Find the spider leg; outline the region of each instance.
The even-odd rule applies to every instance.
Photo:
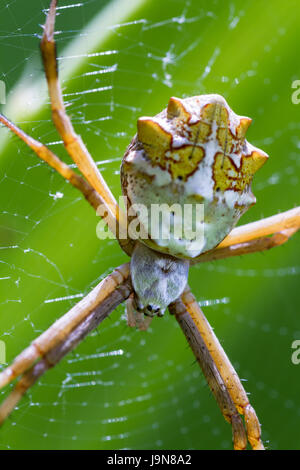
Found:
[[[219,248],[229,246],[234,244],[246,242],[258,238],[270,235],[291,228],[300,228],[300,206],[267,218],[244,225],[233,229],[229,235],[218,245]]]
[[[224,417],[232,425],[233,442],[235,450],[244,450],[247,446],[247,438],[243,422],[231,397],[224,381],[218,370],[210,352],[204,340],[187,310],[181,299],[179,299],[169,306],[170,313],[174,314],[192,349],[213,394],[217,402]]]
[[[204,341],[218,371],[233,402],[239,413],[244,416],[248,440],[254,450],[263,450],[264,448],[261,438],[261,434],[260,425],[254,409],[249,402],[248,396],[243,387],[237,374],[207,320],[200,308],[195,298],[188,287],[187,287],[181,297],[183,304],[195,327]],[[177,319],[180,324],[180,315]],[[189,336],[186,335],[188,341],[190,341]],[[192,349],[193,345],[190,342]]]
[[[58,342],[44,353],[40,360],[30,367],[24,374],[16,385],[14,389],[4,401],[0,407],[0,425],[3,423],[26,392],[48,369],[54,366],[67,354],[71,351],[94,329],[121,303],[128,297],[132,289],[130,279],[126,278],[121,284],[115,285],[115,288],[104,298],[100,304],[96,305],[92,311],[69,333],[67,337],[62,339],[58,336]]]
[[[62,138],[65,147],[68,153],[86,179],[94,189],[98,192],[105,204],[106,211],[117,220],[118,226],[118,236],[121,247],[127,252],[131,249],[126,246],[131,244],[127,236],[127,225],[125,215],[118,205],[114,197],[96,165],[82,139],[75,131],[70,118],[67,114],[59,81],[58,74],[58,68],[56,54],[56,46],[54,38],[54,31],[57,0],[52,0],[44,27],[44,31],[40,45],[44,68],[47,81],[52,113],[52,120],[59,134]]]
[[[193,264],[247,254],[265,250],[281,245],[288,241],[290,237],[300,229],[300,207],[296,208],[262,220],[247,224],[236,228],[214,249],[206,253],[202,254],[190,262]]]
[[[95,190],[84,178],[76,173],[65,163],[61,160],[51,151],[47,147],[28,135],[5,117],[4,115],[0,114],[0,122],[8,128],[24,142],[35,152],[37,156],[58,172],[63,178],[67,180],[82,193],[85,198],[96,211],[100,205],[105,203],[99,194]],[[111,232],[116,236],[116,223],[115,219],[111,217],[107,217],[108,226]]]
[[[76,164],[81,172],[89,182],[101,196],[116,217],[118,212],[117,204],[110,190],[101,175],[94,161],[88,151],[80,136],[76,134],[70,119],[66,112],[63,96],[58,77],[58,67],[56,57],[56,45],[54,39],[54,31],[56,11],[57,0],[52,0],[44,28],[43,36],[40,44],[42,56],[48,87],[51,105],[52,117],[54,123],[63,140],[66,149],[72,159]]]
[[[121,303],[129,296],[132,290],[129,274],[129,264],[121,266],[105,279],[89,294],[66,314],[57,321],[16,358],[12,365],[3,371],[0,375],[0,389],[19,375],[23,374],[13,390],[0,406],[0,425],[4,422],[25,393],[48,369],[56,365],[66,354],[72,350],[94,329]]]
[[[116,269],[96,286],[90,293],[79,302],[68,312],[60,318],[43,333],[38,337],[22,352],[15,358],[12,364],[0,373],[0,389],[5,386],[32,367],[34,363],[47,356],[50,357],[51,351],[61,345],[70,342],[69,336],[94,312],[98,312],[102,307],[106,308],[106,304],[110,297],[129,277],[129,264],[127,263]],[[1,407],[0,409],[0,417],[1,415]]]
[[[271,237],[267,236],[252,240],[248,242],[227,246],[223,248],[217,248],[209,252],[199,256],[198,258],[191,262],[191,264],[195,264],[200,263],[222,259],[230,257],[253,253],[270,249],[274,247],[279,246],[287,242],[293,234],[297,232],[299,228],[290,228],[274,234]]]
[[[29,371],[24,374],[15,387],[6,399],[2,403],[0,406],[0,427],[17,405],[26,392],[38,379],[49,367],[45,361],[40,361],[33,367]]]

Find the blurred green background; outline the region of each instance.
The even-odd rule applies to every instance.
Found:
[[[119,167],[122,156],[136,129],[136,119],[142,115],[154,115],[165,107],[170,96],[181,97],[204,93],[222,93],[236,113],[254,118],[247,140],[269,153],[270,159],[254,178],[253,190],[258,202],[241,220],[245,223],[289,209],[299,204],[300,148],[300,105],[291,104],[292,81],[300,78],[300,67],[298,49],[300,9],[297,0],[265,2],[261,1],[146,0],[119,23],[120,9],[135,3],[123,0],[111,10],[104,40],[97,44],[100,29],[82,30],[111,2],[84,0],[81,6],[60,9],[57,21],[58,56],[77,38],[90,39],[94,44],[86,52],[117,51],[83,58],[81,66],[68,78],[68,70],[74,59],[59,60],[61,72],[66,76],[63,85],[74,125],[83,138],[116,196],[120,195]],[[27,395],[0,431],[0,449],[228,449],[232,448],[230,427],[224,420],[174,319],[168,315],[153,322],[150,331],[140,332],[128,329],[122,305],[69,356],[45,376]],[[82,197],[16,139],[1,130],[2,147],[0,158],[0,339],[5,341],[8,362],[95,285],[102,276],[127,259],[115,241],[99,241],[96,237],[97,217]],[[300,366],[291,362],[293,339],[300,339],[299,310],[299,234],[287,244],[270,252],[193,267],[190,273],[190,283],[216,333],[242,379],[261,422],[264,442],[270,449],[299,449],[300,394]],[[39,112],[32,112],[40,98],[38,86],[29,99],[25,92],[16,96],[14,87],[21,78],[32,84],[43,76],[37,43],[49,1],[40,0],[14,1],[0,0],[0,40],[1,60],[0,79],[6,83],[9,117],[17,116],[17,123],[68,161],[50,120],[48,101],[42,103]],[[104,85],[112,88],[103,92],[90,92]],[[60,5],[65,7],[77,2],[64,0]],[[100,73],[115,65],[115,72]],[[8,393],[0,391],[1,400]]]

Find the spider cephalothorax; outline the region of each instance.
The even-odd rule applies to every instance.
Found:
[[[149,248],[138,241],[131,257],[131,276],[133,287],[135,292],[134,305],[138,312],[142,312],[151,317],[156,315],[162,316],[168,305],[181,295],[187,283],[189,266],[188,260],[184,260],[160,253]]]
[[[123,193],[127,198],[128,209],[133,209],[141,226],[141,242],[153,250],[172,255],[175,265],[180,257],[189,260],[217,246],[232,229],[243,213],[256,201],[251,189],[251,182],[254,174],[265,162],[268,157],[264,152],[251,145],[244,137],[251,122],[250,118],[237,116],[231,109],[224,98],[219,95],[211,94],[182,99],[171,97],[167,108],[153,118],[143,117],[138,120],[138,130],[123,159],[121,176]],[[168,279],[168,272],[162,272],[157,263],[164,263],[158,255],[140,245],[131,261],[131,270],[136,297],[135,304],[138,309],[147,313],[145,307],[153,302],[153,293],[156,283],[162,289],[162,285],[173,285],[173,281]],[[187,275],[186,270],[182,276],[177,278],[178,289],[173,289],[174,297],[164,295],[171,302],[181,295]],[[140,269],[144,256],[153,267],[150,285],[148,269]],[[169,304],[161,302],[160,312]],[[160,291],[158,297],[163,297]]]

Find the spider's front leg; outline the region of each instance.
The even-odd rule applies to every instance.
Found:
[[[130,255],[132,251],[132,241],[127,236],[127,226],[124,212],[118,205],[112,193],[81,137],[76,132],[66,110],[58,75],[58,67],[56,53],[56,44],[54,38],[54,32],[56,12],[57,0],[52,0],[44,27],[44,31],[40,45],[43,63],[47,81],[52,113],[52,119],[68,153],[90,185],[98,192],[104,202],[105,209],[108,214],[108,218],[116,221],[117,227],[117,236],[120,246],[126,253]]]
[[[101,209],[98,215],[104,217],[109,229],[116,237],[122,249],[130,256],[135,243],[127,235],[127,225],[124,212],[120,208],[80,136],[75,133],[71,120],[66,112],[63,96],[58,77],[58,69],[56,55],[56,47],[54,39],[54,30],[57,0],[52,0],[47,17],[41,42],[41,49],[44,67],[48,85],[53,121],[63,140],[65,148],[85,178],[78,175],[43,144],[28,135],[0,113],[0,123],[7,127],[30,147],[40,158],[46,162],[81,192],[95,210]]]
[[[115,217],[119,214],[117,204],[112,194],[80,136],[76,134],[70,118],[67,114],[63,98],[63,95],[59,81],[58,74],[58,67],[56,55],[56,46],[54,38],[54,32],[56,12],[57,0],[52,0],[44,27],[44,31],[40,45],[45,73],[47,81],[51,105],[52,118],[58,132],[62,138],[66,149],[72,159],[76,164],[89,183],[97,190]]]

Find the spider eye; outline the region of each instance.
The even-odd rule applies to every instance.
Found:
[[[151,316],[152,318],[155,314],[155,312],[152,306],[152,305],[149,304],[146,308],[145,307],[144,314],[147,316]]]
[[[160,307],[154,306],[150,304],[148,304],[144,311],[145,315],[151,316],[158,315],[159,315],[160,309]]]
[[[160,310],[161,311],[160,307],[151,305],[150,304],[147,306],[147,310],[153,315],[159,314]]]

